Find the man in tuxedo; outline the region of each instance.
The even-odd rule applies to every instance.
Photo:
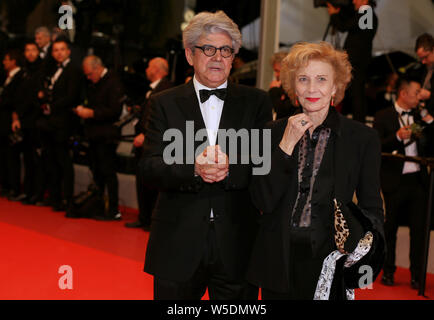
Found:
[[[19,90],[21,94],[17,94],[17,103],[13,113],[12,131],[17,132],[21,132],[23,140],[19,148],[15,148],[13,153],[14,163],[21,163],[19,155],[23,154],[24,172],[24,181],[23,194],[16,199],[21,201],[26,204],[35,204],[38,200],[42,200],[44,188],[44,178],[41,170],[42,160],[40,150],[39,134],[36,129],[36,121],[40,113],[40,108],[37,95],[38,91],[42,88],[43,78],[43,71],[41,67],[42,60],[39,56],[39,50],[37,44],[33,42],[27,42],[24,47],[24,54],[25,62],[23,65],[23,73],[22,82]]]
[[[434,98],[432,92],[434,88],[434,78],[433,74],[434,68],[434,38],[429,34],[425,33],[418,37],[416,41],[415,49],[416,53],[420,60],[422,64],[426,66],[423,70],[421,77],[422,87],[420,95],[422,100],[424,100],[427,111],[432,115],[434,115]]]
[[[0,177],[1,194],[13,200],[20,195],[20,168],[18,164],[13,162],[13,150],[17,145],[11,143],[10,136],[12,132],[12,115],[17,105],[17,98],[20,93],[19,89],[22,81],[22,77],[23,73],[21,67],[22,53],[16,50],[9,50],[5,55],[3,61],[4,70],[6,71],[7,77],[0,90]]]
[[[42,146],[46,151],[50,180],[49,185],[49,192],[50,196],[49,203],[53,208],[54,211],[64,211],[72,201],[74,184],[74,172],[71,153],[70,155],[70,139],[78,123],[78,118],[74,115],[73,110],[79,103],[81,95],[82,83],[82,75],[79,68],[76,68],[71,62],[69,44],[67,41],[62,39],[54,42],[52,46],[52,55],[57,65],[56,69],[50,76],[45,84],[45,89],[37,94],[41,102],[42,116],[37,120],[37,125],[41,132],[41,138]]]
[[[348,89],[348,99],[344,100],[343,112],[353,114],[353,119],[365,123],[365,119],[367,112],[367,108],[365,88],[365,84],[367,80],[367,69],[372,57],[372,52],[373,40],[376,34],[378,26],[378,19],[373,8],[376,4],[376,0],[352,0],[354,10],[345,7],[341,8],[335,7],[327,2],[328,11],[330,18],[330,24],[340,32],[348,32],[343,48],[347,51],[353,70],[353,78],[350,86]],[[359,26],[359,22],[365,13],[359,13],[360,7],[369,5],[372,9],[372,27],[362,28]]]
[[[411,285],[415,290],[419,287],[421,260],[423,256],[424,226],[427,198],[427,169],[414,162],[404,162],[396,160],[384,159],[381,168],[381,182],[386,211],[385,230],[387,253],[383,271],[382,284],[394,286],[396,235],[399,224],[400,218],[405,217],[408,221],[410,229],[410,259]],[[408,156],[424,156],[433,146],[427,145],[423,136],[419,138],[419,134],[415,126],[432,126],[433,118],[429,115],[422,119],[419,113],[413,112],[418,105],[421,86],[417,79],[407,78],[400,78],[397,84],[397,99],[394,105],[377,113],[375,117],[374,128],[378,131],[382,144],[382,153],[396,153]]]
[[[150,105],[149,105],[150,97],[157,93],[170,88],[173,86],[167,77],[169,70],[169,66],[167,60],[161,57],[157,57],[150,60],[147,67],[146,72],[147,79],[150,81],[150,89],[146,94],[145,100],[140,111],[140,116],[135,126],[136,136],[133,143],[135,152],[135,157],[138,164],[143,152],[143,145],[146,133],[145,130],[145,121],[149,114]],[[156,188],[147,186],[144,184],[137,166],[136,177],[136,188],[139,211],[138,220],[133,222],[126,223],[125,226],[129,228],[140,228],[149,229],[151,221],[151,215],[157,198],[158,192]]]
[[[104,193],[105,187],[107,187],[109,203],[108,214],[97,218],[105,220],[121,220],[121,214],[118,208],[118,181],[116,167],[116,162],[117,158],[116,151],[120,135],[119,130],[114,124],[119,118],[122,111],[122,103],[123,91],[122,86],[118,78],[110,71],[106,68],[99,57],[95,56],[88,56],[83,61],[83,71],[85,75],[90,82],[86,89],[87,106],[80,105],[75,110],[76,114],[85,121],[85,134],[89,141],[89,146],[90,166],[95,182],[101,193]]]
[[[43,67],[46,73],[51,73],[56,66],[56,62],[53,57],[51,53],[52,49],[51,34],[49,29],[45,26],[41,26],[36,29],[34,35],[34,39],[39,48],[39,56],[43,62]]]
[[[261,90],[228,82],[233,60],[241,45],[241,34],[236,24],[222,10],[215,13],[203,12],[195,16],[183,32],[183,40],[187,61],[194,69],[194,78],[189,82],[151,97],[151,110],[147,125],[143,156],[140,163],[141,174],[145,183],[158,188],[159,192],[157,202],[153,211],[151,229],[145,259],[145,272],[154,275],[154,299],[201,299],[207,287],[210,299],[257,299],[257,291],[247,289],[245,276],[253,243],[256,235],[259,213],[252,204],[248,190],[252,169],[251,155],[247,164],[240,162],[241,147],[239,142],[235,150],[223,148],[227,139],[219,134],[224,130],[233,129],[237,132],[242,129],[247,131],[255,128],[262,129],[265,123],[271,120],[272,105],[267,93]],[[175,156],[179,161],[172,162],[170,149],[174,140],[170,145],[166,135],[176,133],[181,140],[182,150]],[[237,160],[228,162],[229,157]]]

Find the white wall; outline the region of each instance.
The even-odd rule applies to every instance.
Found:
[[[375,11],[379,20],[379,27],[374,42],[374,52],[383,51],[400,50],[414,55],[414,46],[417,36],[425,32],[434,33],[434,5],[431,0],[378,0]],[[329,18],[326,8],[313,8],[313,0],[281,0],[280,25],[280,42],[289,45],[298,41],[320,41],[323,37],[328,24]],[[259,45],[259,22],[258,20],[242,29],[244,45],[249,48],[257,48]],[[345,38],[345,34],[341,34],[343,41]]]

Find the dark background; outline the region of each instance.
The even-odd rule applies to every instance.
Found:
[[[138,81],[145,83],[144,72],[148,60],[153,57],[162,56],[169,60],[172,72],[172,80],[178,84],[184,80],[188,67],[185,60],[182,46],[180,25],[184,20],[184,0],[174,0],[76,0],[72,2],[77,10],[74,15],[75,29],[74,46],[78,47],[86,54],[91,48],[95,54],[100,55],[106,65],[116,70],[120,73],[127,72]],[[61,16],[58,12],[59,8],[66,1],[50,0],[0,0],[0,7],[0,41],[0,52],[3,56],[5,50],[9,48],[22,48],[25,41],[34,37],[34,31],[38,26],[56,27]],[[213,1],[197,0],[196,7],[192,8],[194,12],[224,10],[241,28],[260,16],[260,0],[219,0]],[[254,52],[249,57],[256,57]]]

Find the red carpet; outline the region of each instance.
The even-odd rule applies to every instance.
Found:
[[[136,220],[137,214],[134,210],[124,210],[123,220],[119,222],[108,222],[85,219],[70,219],[64,217],[64,213],[52,211],[46,207],[25,206],[18,203],[10,202],[2,198],[0,202],[0,238],[2,257],[0,268],[0,300],[28,299],[73,300],[79,299],[90,300],[104,300],[108,299],[125,300],[144,300],[152,299],[152,277],[142,271],[148,233],[138,229],[129,229],[124,227],[124,222]],[[357,290],[356,298],[360,300],[425,300],[426,298],[418,296],[416,291],[409,287],[409,270],[398,269],[396,275],[396,286],[391,288],[381,285],[378,278],[372,290]],[[59,288],[59,279],[65,275],[59,272],[59,268],[64,265],[72,267],[72,290]],[[434,299],[434,275],[427,275],[426,297]]]

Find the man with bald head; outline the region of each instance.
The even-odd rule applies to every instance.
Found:
[[[85,121],[85,134],[89,141],[89,148],[90,166],[95,182],[102,194],[107,186],[109,201],[109,212],[104,216],[96,218],[103,220],[121,220],[121,214],[118,209],[118,181],[116,171],[116,152],[119,135],[118,128],[113,124],[119,120],[122,109],[122,103],[123,91],[121,83],[115,75],[106,68],[100,58],[96,56],[87,56],[83,61],[82,66],[84,74],[89,81],[86,92],[87,106],[79,105],[75,110],[76,114]]]
[[[150,89],[147,91],[146,96],[141,108],[141,115],[139,120],[135,126],[136,135],[134,142],[136,162],[138,163],[143,153],[143,144],[145,140],[145,121],[149,114],[149,100],[152,95],[172,87],[173,86],[167,77],[169,70],[169,65],[166,59],[157,56],[149,61],[146,71],[146,76],[150,83]],[[136,173],[136,188],[139,211],[138,220],[133,222],[126,223],[125,226],[129,228],[142,228],[146,230],[149,229],[152,211],[154,207],[158,192],[158,190],[145,186],[137,171]]]

